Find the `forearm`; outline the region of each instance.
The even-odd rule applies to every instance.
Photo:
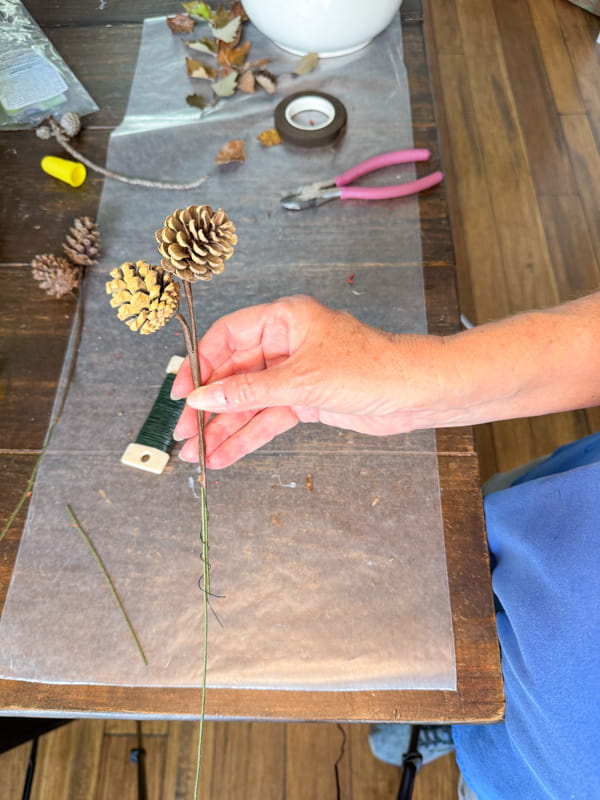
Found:
[[[436,409],[431,409],[433,426],[439,427],[470,424],[519,417],[525,417],[592,406],[600,403],[600,292],[546,311],[534,311],[478,327],[443,339],[439,357],[440,395]]]

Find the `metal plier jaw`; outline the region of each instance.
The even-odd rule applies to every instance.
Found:
[[[299,188],[294,192],[281,199],[281,204],[285,209],[292,210],[303,210],[309,208],[318,206],[332,199],[340,198],[340,190],[336,184],[334,179],[330,180],[320,181],[305,185]]]

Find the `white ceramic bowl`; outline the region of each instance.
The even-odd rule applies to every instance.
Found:
[[[252,23],[279,47],[290,52],[301,55],[310,52],[317,52],[322,57],[346,55],[364,47],[389,24],[400,7],[402,0],[304,0],[244,0],[243,5]]]

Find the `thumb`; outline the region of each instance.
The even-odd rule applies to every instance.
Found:
[[[216,413],[226,411],[236,412],[296,404],[304,402],[293,389],[293,380],[285,368],[272,367],[258,372],[241,373],[207,384],[192,391],[187,398],[188,404],[193,408]]]

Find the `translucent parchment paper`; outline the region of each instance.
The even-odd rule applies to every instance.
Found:
[[[183,46],[160,19],[147,21],[126,119],[110,140],[109,167],[131,175],[186,181],[205,173],[210,176],[200,190],[190,193],[141,189],[107,180],[101,200],[102,262],[87,272],[84,284],[84,323],[62,415],[38,474],[27,523],[0,627],[0,671],[3,677],[58,682],[187,687],[201,684],[201,609],[198,508],[192,467],[174,458],[160,477],[126,467],[118,461],[127,443],[133,441],[154,400],[170,355],[184,350],[176,321],[150,338],[130,333],[111,310],[103,287],[109,269],[125,260],[158,261],[152,233],[175,208],[198,202],[225,208],[238,227],[239,244],[223,275],[208,284],[195,284],[196,311],[201,329],[231,309],[301,291],[376,325],[398,332],[423,332],[425,321],[417,200],[335,202],[300,213],[282,211],[278,200],[301,183],[335,175],[365,157],[411,146],[411,120],[398,20],[361,54],[323,62],[316,73],[299,79],[281,78],[277,96],[238,94],[201,114],[184,103],[191,89],[183,64]],[[211,614],[208,679],[210,687],[314,689],[455,689],[455,662],[433,432],[376,439],[317,425],[301,425],[231,468],[209,474],[211,602],[221,623]],[[274,107],[283,94],[310,87],[336,94],[347,107],[349,122],[345,137],[335,148],[304,150],[283,145],[263,150],[255,136],[272,125]],[[149,666],[144,666],[97,567],[67,515],[69,503],[104,560],[147,655]],[[297,60],[277,50],[249,25],[253,58],[272,57],[274,73],[289,72]],[[246,163],[219,168],[212,164],[223,143],[236,137],[246,140]],[[413,168],[400,166],[371,181],[409,180]],[[355,353],[369,381],[369,353]]]

